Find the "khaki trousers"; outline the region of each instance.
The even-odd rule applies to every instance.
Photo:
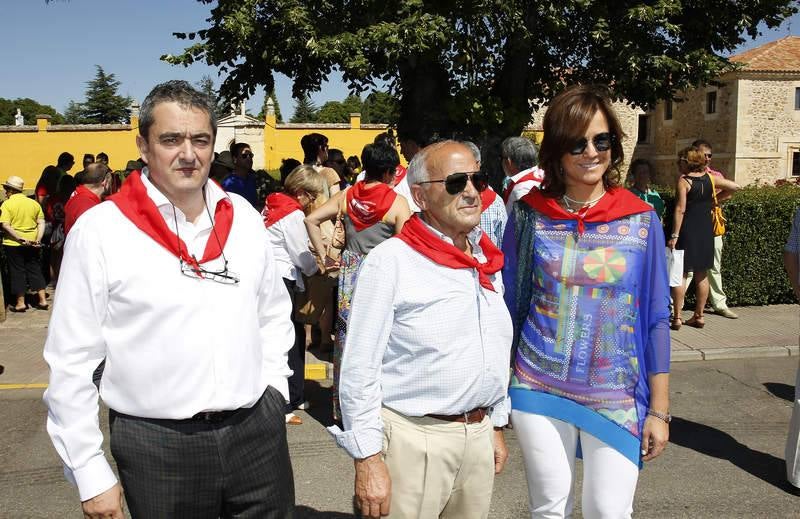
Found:
[[[488,517],[494,481],[493,427],[488,415],[482,422],[468,425],[456,422],[447,422],[424,418],[408,418],[383,407],[384,436],[383,455],[391,477],[392,500],[389,518],[420,519],[444,518],[463,519]]]
[[[714,236],[714,263],[712,268],[707,271],[707,275],[709,283],[709,295],[708,302],[714,311],[721,311],[727,309],[727,299],[722,286],[721,262],[723,246],[723,240],[722,236]]]

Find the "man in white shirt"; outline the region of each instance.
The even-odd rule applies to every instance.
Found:
[[[142,104],[137,145],[148,167],[129,176],[117,195],[85,212],[69,233],[44,354],[52,375],[44,398],[48,408],[47,428],[69,479],[77,485],[85,518],[122,518],[122,490],[132,517],[285,517],[293,508],[294,494],[283,412],[287,394],[287,352],[293,341],[289,296],[276,269],[261,216],[241,196],[227,194],[207,178],[213,157],[216,121],[210,100],[182,80],[157,85]],[[121,478],[121,488],[101,448],[103,438],[98,422],[98,391],[92,383],[92,372],[103,358],[107,358],[99,393],[110,409],[111,449]]]
[[[331,427],[337,441],[355,460],[356,503],[364,516],[482,518],[488,515],[495,473],[501,472],[507,456],[502,430],[508,419],[507,393],[512,324],[502,298],[503,288],[498,269],[502,267],[503,255],[480,229],[481,200],[479,191],[488,186],[469,148],[451,140],[425,147],[411,162],[408,173],[412,194],[421,211],[406,222],[401,233],[374,248],[363,262],[355,288],[341,368],[340,393],[344,431]]]
[[[507,179],[504,185],[503,199],[506,205],[506,211],[510,215],[515,202],[527,194],[532,188],[540,186],[544,178],[544,171],[537,167],[538,155],[535,145],[530,139],[523,137],[509,137],[502,142],[501,149],[501,165]]]

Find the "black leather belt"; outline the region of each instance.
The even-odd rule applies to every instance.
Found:
[[[220,423],[235,415],[240,409],[235,410],[215,411],[206,411],[197,413],[190,418],[181,421],[188,422]]]

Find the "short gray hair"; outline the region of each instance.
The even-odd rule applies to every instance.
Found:
[[[192,87],[188,82],[181,80],[172,80],[157,85],[152,89],[143,102],[140,109],[139,128],[139,133],[143,138],[148,139],[149,129],[155,121],[153,113],[155,108],[158,104],[169,102],[177,102],[181,107],[198,109],[208,114],[213,136],[216,137],[217,129],[217,120],[212,101],[209,97]]]
[[[536,146],[530,139],[523,137],[509,137],[502,142],[501,149],[502,158],[508,158],[520,171],[532,168],[538,164],[538,154]]]
[[[407,171],[407,180],[410,185],[418,184],[430,180],[430,174],[427,168],[427,160],[430,153],[446,145],[457,144],[465,147],[475,154],[470,147],[463,142],[451,140],[443,140],[430,145],[422,149],[414,156],[409,164]]]
[[[469,148],[473,155],[476,162],[481,163],[481,153],[480,149],[477,145],[470,141],[461,141],[459,142]]]

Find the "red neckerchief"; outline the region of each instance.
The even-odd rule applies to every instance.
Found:
[[[399,184],[405,177],[407,173],[407,168],[401,165],[398,165],[395,170],[395,174],[394,183],[395,186]]]
[[[82,183],[76,187],[69,199],[78,196],[84,196],[88,198],[93,201],[100,203],[101,201],[100,197],[95,193],[86,187]]]
[[[496,198],[498,194],[494,190],[489,187],[487,187],[484,191],[480,192],[481,201],[482,205],[482,212],[485,212],[489,208]]]
[[[230,199],[226,197],[218,201],[214,214],[213,229],[219,239],[208,238],[202,259],[198,260],[193,256],[189,254],[188,249],[183,240],[170,230],[157,207],[147,193],[147,189],[141,179],[141,171],[135,171],[128,176],[119,191],[109,198],[134,225],[171,253],[191,266],[200,275],[200,264],[216,259],[222,254],[232,226],[233,216],[233,208]]]
[[[654,210],[651,206],[626,189],[618,188],[612,188],[594,205],[588,208],[583,208],[575,214],[567,211],[559,204],[557,199],[545,196],[539,189],[534,189],[522,198],[521,200],[539,212],[552,219],[563,220],[578,220],[578,233],[582,235],[585,230],[585,222],[594,223],[606,223],[623,217],[646,212]]]
[[[397,194],[388,184],[378,183],[367,189],[365,181],[360,181],[350,188],[346,193],[347,205],[347,213],[355,228],[359,231],[363,230],[380,221],[392,206]]]
[[[276,192],[271,194],[266,197],[266,205],[264,209],[265,215],[264,221],[267,228],[272,226],[284,217],[297,210],[303,211],[302,206],[299,201],[292,197],[283,193]]]
[[[479,244],[487,261],[482,263],[466,254],[453,245],[446,242],[433,233],[420,218],[416,213],[404,225],[401,232],[396,237],[403,241],[413,249],[437,264],[456,269],[465,268],[474,268],[478,271],[480,285],[489,290],[496,291],[489,277],[499,271],[503,267],[504,257],[503,253],[496,247],[485,233],[482,234]]]
[[[507,203],[513,189],[517,184],[528,181],[535,181],[537,180],[534,174],[534,167],[529,172],[516,181],[510,181],[503,193],[503,198],[505,203]]]

